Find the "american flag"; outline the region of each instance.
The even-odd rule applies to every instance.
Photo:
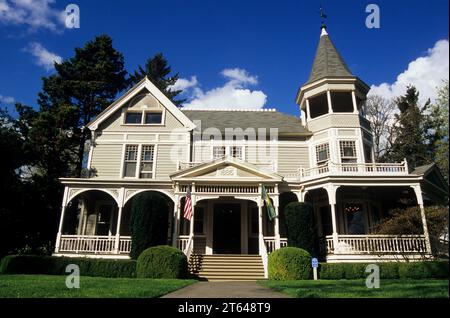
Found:
[[[184,218],[190,221],[192,217],[193,212],[192,210],[191,193],[189,188],[187,191],[187,192],[185,200],[184,211]]]

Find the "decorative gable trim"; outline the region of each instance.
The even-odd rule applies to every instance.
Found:
[[[145,88],[171,113],[188,129],[191,130],[195,128],[194,123],[176,106],[146,77],[143,79],[115,101],[96,117],[96,118],[86,125],[87,128],[94,131],[98,128],[99,125],[117,111],[125,104],[129,101],[138,93]]]
[[[227,157],[218,159],[195,166],[175,173],[170,176],[172,180],[188,179],[193,178],[198,178],[198,174],[203,172],[212,171],[216,170],[216,177],[223,178],[229,178],[230,175],[227,176],[221,173],[228,173],[226,174],[233,172],[237,174],[237,169],[241,169],[250,172],[255,175],[255,179],[256,178],[266,179],[281,182],[283,177],[275,173],[266,172],[261,170],[255,165],[248,163],[232,157]],[[223,167],[224,164],[228,164],[230,167]]]

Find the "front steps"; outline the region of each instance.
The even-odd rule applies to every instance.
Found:
[[[217,254],[215,255],[202,255],[200,259],[199,269],[197,274],[200,279],[211,281],[254,281],[264,279],[264,269],[261,256],[257,255],[245,255],[237,254],[235,255]]]

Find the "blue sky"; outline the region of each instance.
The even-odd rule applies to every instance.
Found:
[[[113,37],[115,48],[124,54],[127,69],[131,71],[157,52],[163,52],[172,67],[186,81],[178,83],[187,88],[185,95],[193,106],[213,107],[224,103],[230,107],[251,108],[265,107],[299,115],[294,100],[298,87],[307,80],[320,34],[319,5],[323,5],[328,16],[328,33],[352,71],[370,85],[374,85],[374,92],[390,97],[401,92],[408,81],[416,84],[424,96],[433,97],[434,88],[442,78],[448,78],[448,0],[429,0],[365,1],[357,0],[335,1],[328,0],[298,1],[279,0],[275,1],[247,0],[208,1],[192,0],[102,1],[0,0],[0,102],[11,110],[13,100],[36,106],[36,97],[41,87],[41,77],[50,75],[53,71],[48,61],[72,57],[74,49],[102,32]],[[80,29],[66,29],[59,15],[69,3],[78,4],[81,15]],[[381,28],[368,30],[365,25],[366,16],[365,7],[375,2],[381,9]]]

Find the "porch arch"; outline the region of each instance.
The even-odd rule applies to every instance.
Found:
[[[119,198],[113,194],[113,193],[111,190],[102,188],[86,188],[80,189],[72,188],[70,189],[69,190],[69,195],[66,202],[66,205],[75,198],[80,195],[86,192],[91,191],[100,191],[108,194],[113,198],[117,205],[119,205]],[[73,195],[71,192],[74,190],[80,190],[78,191],[74,191]]]
[[[172,194],[166,190],[160,189],[141,189],[131,193],[128,197],[127,195],[124,199],[123,205],[125,206],[128,201],[137,195],[142,193],[145,192],[158,192],[169,198],[175,205],[176,203],[176,201],[173,194]],[[128,190],[125,191],[129,191],[129,188]]]

